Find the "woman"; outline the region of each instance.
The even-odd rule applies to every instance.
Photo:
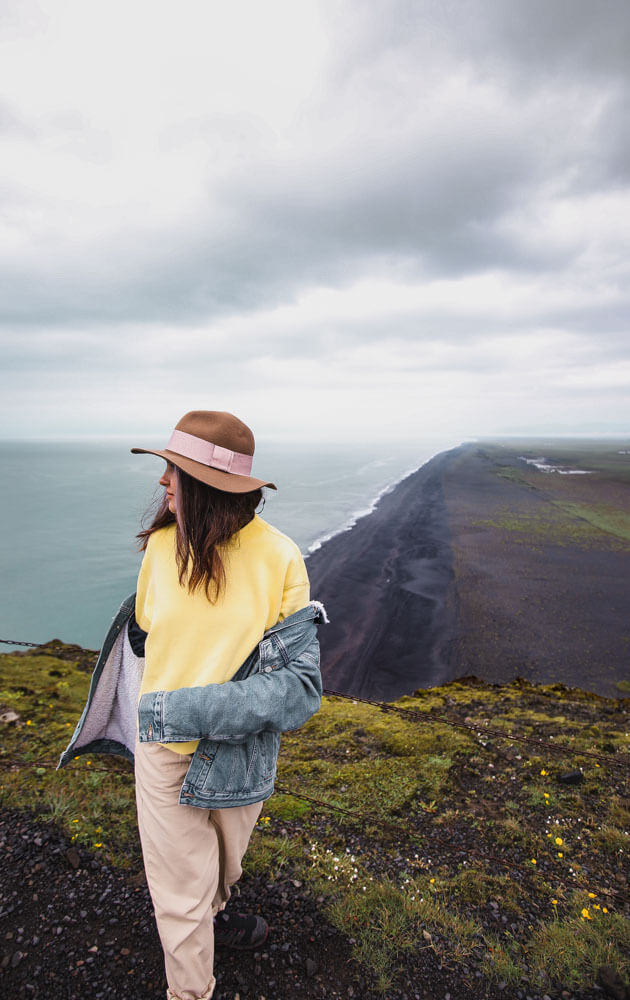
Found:
[[[321,684],[315,624],[326,619],[322,606],[309,601],[309,584],[303,559],[295,543],[255,515],[263,486],[276,487],[250,475],[255,438],[247,426],[229,413],[196,410],[181,418],[165,450],[132,449],[134,453],[157,454],[168,463],[160,479],[166,496],[150,527],[139,534],[145,551],[135,601],[127,598],[113,623],[96,666],[86,707],[60,766],[82,753],[102,750],[131,756],[134,737],[137,810],[144,862],[165,959],[169,999],[208,1000],[214,991],[213,958],[215,941],[238,947],[256,947],[264,941],[268,928],[263,918],[223,912],[264,800],[272,793],[281,731],[300,727],[320,706]],[[142,669],[137,711],[130,710],[130,697]]]

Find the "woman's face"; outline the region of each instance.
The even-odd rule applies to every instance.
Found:
[[[176,502],[177,480],[176,469],[172,464],[167,462],[166,467],[159,481],[166,489],[166,493],[168,500],[168,505],[170,513],[176,513]]]

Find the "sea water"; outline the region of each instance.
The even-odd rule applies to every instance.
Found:
[[[141,558],[135,537],[147,508],[163,493],[157,482],[164,465],[157,456],[129,454],[136,441],[85,441],[77,442],[0,442],[3,475],[0,550],[2,573],[2,600],[0,610],[0,638],[43,643],[53,638],[98,649],[112,617],[124,597],[133,592]],[[277,483],[278,493],[267,489],[263,517],[296,540],[304,555],[337,533],[349,529],[358,517],[368,514],[382,493],[451,443],[426,442],[418,446],[283,444],[262,441],[257,447],[253,474]],[[10,646],[0,644],[0,652],[10,651]]]

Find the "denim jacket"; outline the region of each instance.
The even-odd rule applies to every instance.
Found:
[[[180,792],[180,803],[205,808],[218,808],[249,804],[269,798],[273,791],[281,732],[298,728],[319,709],[322,691],[316,624],[327,621],[323,605],[313,602],[269,629],[230,681],[220,684],[145,693],[137,703],[144,661],[133,654],[126,631],[135,606],[135,594],[124,601],[109,631],[95,667],[86,704],[67,749],[61,754],[59,768],[80,754],[99,752],[118,753],[132,760],[137,731],[140,742],[174,743],[200,739]]]

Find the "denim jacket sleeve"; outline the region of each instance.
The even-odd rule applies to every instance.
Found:
[[[198,739],[238,743],[250,735],[265,731],[280,732],[298,728],[317,711],[321,703],[322,685],[319,667],[319,647],[315,622],[319,613],[309,606],[268,632],[233,680],[226,683],[145,693],[139,701],[139,737],[141,742],[175,743]]]

